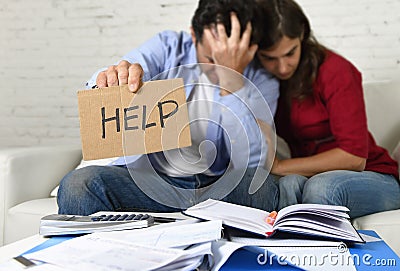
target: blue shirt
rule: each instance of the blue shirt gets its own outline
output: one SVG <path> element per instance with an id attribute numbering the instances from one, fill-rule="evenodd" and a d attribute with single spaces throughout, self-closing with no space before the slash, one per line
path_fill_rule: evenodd
<path id="1" fill-rule="evenodd" d="M 243 88 L 229 95 L 220 96 L 217 89 L 214 94 L 214 106 L 210 122 L 219 125 L 209 125 L 210 139 L 217 148 L 218 156 L 216 160 L 222 160 L 225 167 L 230 163 L 230 167 L 237 168 L 255 167 L 264 165 L 267 149 L 266 141 L 255 120 L 259 119 L 270 124 L 274 132 L 273 115 L 275 114 L 279 95 L 279 83 L 273 77 L 253 60 L 244 71 L 245 83 Z M 199 72 L 195 46 L 189 33 L 184 32 L 164 31 L 151 38 L 142 45 L 126 54 L 122 59 L 132 63 L 139 63 L 144 71 L 143 81 L 180 77 L 184 77 L 186 97 L 190 97 L 193 90 L 193 85 Z M 133 167 L 135 163 L 142 155 L 137 155 L 118 158 L 112 165 L 126 164 Z M 103 68 L 94 74 L 87 84 L 88 88 L 94 87 L 98 73 L 107 69 Z M 216 174 L 223 172 L 224 168 L 216 166 L 214 170 Z M 148 154 L 151 160 L 151 155 L 162 155 L 162 153 Z M 180 66 L 186 67 L 182 70 L 175 68 Z M 225 152 L 233 153 L 230 157 Z"/>

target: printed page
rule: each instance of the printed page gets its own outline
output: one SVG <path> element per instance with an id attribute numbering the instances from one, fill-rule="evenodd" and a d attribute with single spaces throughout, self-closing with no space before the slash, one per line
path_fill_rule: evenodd
<path id="1" fill-rule="evenodd" d="M 126 242 L 96 238 L 89 235 L 76 238 L 64 242 L 60 244 L 31 254 L 25 255 L 27 259 L 41 261 L 63 267 L 81 270 L 98 270 L 103 271 L 120 269 L 122 271 L 127 269 L 135 261 L 135 270 L 144 270 L 152 269 L 163 266 L 171 262 L 181 256 L 184 250 L 157 248 L 152 248 L 135 244 L 127 244 Z"/>
<path id="2" fill-rule="evenodd" d="M 351 241 L 358 242 L 364 242 L 358 234 L 350 222 L 348 214 L 348 208 L 344 206 L 336 206 L 316 204 L 298 204 L 289 206 L 279 211 L 273 228 L 278 231 L 319 236 Z"/>
<path id="3" fill-rule="evenodd" d="M 272 231 L 272 226 L 266 223 L 265 220 L 269 213 L 265 211 L 258 209 L 234 204 L 211 199 L 204 201 L 187 209 L 184 213 L 191 216 L 208 220 L 222 220 L 224 224 L 247 231 L 257 233 L 263 235 L 267 232 Z"/>
<path id="4" fill-rule="evenodd" d="M 183 267 L 186 264 L 184 260 L 187 258 L 190 260 L 197 256 L 202 256 L 206 253 L 211 252 L 211 250 L 204 250 L 199 251 L 185 250 L 170 248 L 163 248 L 144 246 L 140 245 L 95 238 L 91 236 L 87 238 L 77 238 L 64 242 L 59 245 L 26 256 L 27 258 L 41 260 L 55 265 L 78 270 L 97 270 L 104 271 L 117 270 L 121 271 L 136 270 L 153 270 L 158 268 L 165 267 L 176 261 L 181 261 Z"/>
<path id="5" fill-rule="evenodd" d="M 284 230 L 292 230 L 312 232 L 316 234 L 323 233 L 328 233 L 334 235 L 338 237 L 343 236 L 358 236 L 358 235 L 354 228 L 348 223 L 343 222 L 337 225 L 337 227 L 332 227 L 327 224 L 322 224 L 314 223 L 314 221 L 310 221 L 298 219 L 299 220 L 285 221 L 281 222 L 277 229 Z"/>
<path id="6" fill-rule="evenodd" d="M 202 222 L 199 223 L 197 219 L 188 220 L 179 221 L 171 223 L 166 223 L 148 228 L 129 231 L 121 231 L 97 233 L 95 235 L 96 237 L 101 238 L 117 240 L 123 240 L 130 243 L 134 243 L 151 246 L 176 248 L 179 247 L 183 247 L 194 244 L 221 239 L 222 225 L 222 220 Z"/>
<path id="7" fill-rule="evenodd" d="M 204 257 L 212 256 L 212 242 L 205 242 L 207 243 L 202 243 L 191 246 L 184 251 L 189 252 L 184 257 L 177 259 L 172 263 L 164 267 L 157 269 L 157 271 L 177 270 L 184 271 L 191 271 L 196 269 L 202 262 Z"/>
<path id="8" fill-rule="evenodd" d="M 357 231 L 353 228 L 350 222 L 346 223 L 342 223 L 339 228 L 336 229 L 330 228 L 326 226 L 314 224 L 309 222 L 299 221 L 293 221 L 297 224 L 292 223 L 292 221 L 288 221 L 290 222 L 285 222 L 281 223 L 277 229 L 283 232 L 297 233 L 302 234 L 312 235 L 316 236 L 334 238 L 340 240 L 344 240 L 358 242 L 363 242 L 362 238 L 358 235 Z"/>
<path id="9" fill-rule="evenodd" d="M 122 271 L 135 270 L 149 270 L 163 267 L 166 268 L 171 264 L 176 264 L 180 261 L 182 266 L 190 265 L 200 261 L 205 254 L 211 253 L 211 241 L 218 240 L 221 236 L 222 225 L 221 221 L 214 221 L 188 224 L 188 221 L 180 221 L 166 225 L 161 225 L 146 229 L 132 230 L 131 233 L 122 232 L 108 233 L 101 233 L 91 234 L 65 241 L 55 246 L 40 251 L 25 255 L 26 258 L 69 268 L 74 268 L 78 270 L 118 270 Z M 189 245 L 194 245 L 189 248 L 184 250 L 170 247 L 186 247 Z M 147 234 L 148 240 L 142 234 L 146 235 L 145 231 L 151 229 L 151 232 Z M 131 266 L 134 261 L 135 266 Z"/>
<path id="10" fill-rule="evenodd" d="M 286 207 L 279 211 L 276 220 L 279 220 L 280 218 L 285 216 L 291 213 L 295 213 L 300 211 L 302 210 L 307 211 L 311 213 L 314 213 L 320 211 L 324 211 L 324 212 L 338 215 L 349 218 L 347 217 L 349 216 L 345 213 L 349 211 L 348 207 L 340 206 L 327 205 L 315 204 L 294 204 L 296 205 L 291 205 Z"/>
<path id="11" fill-rule="evenodd" d="M 8 260 L 10 261 L 0 264 L 0 271 L 27 271 L 25 270 L 34 271 L 70 271 L 70 269 L 68 269 L 60 267 L 50 264 L 42 264 L 35 266 L 29 267 L 29 269 L 21 264 L 20 264 L 14 260 Z"/>
<path id="12" fill-rule="evenodd" d="M 343 242 L 335 241 L 314 240 L 298 239 L 282 239 L 266 238 L 268 239 L 245 237 L 231 237 L 231 241 L 246 245 L 247 246 L 273 247 L 336 247 Z"/>
<path id="13" fill-rule="evenodd" d="M 214 261 L 212 267 L 211 271 L 215 271 L 219 270 L 222 266 L 235 251 L 245 246 L 246 245 L 234 242 L 231 242 L 223 240 L 222 240 L 217 241 L 212 243 L 213 261 Z"/>

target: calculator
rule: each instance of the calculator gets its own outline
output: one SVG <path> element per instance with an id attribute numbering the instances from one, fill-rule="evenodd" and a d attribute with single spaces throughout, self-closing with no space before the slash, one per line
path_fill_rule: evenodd
<path id="1" fill-rule="evenodd" d="M 148 227 L 154 224 L 154 217 L 148 214 L 114 214 L 86 216 L 52 214 L 41 218 L 39 231 L 40 235 L 48 236 L 55 235 L 80 234 L 104 231 L 123 230 Z"/>

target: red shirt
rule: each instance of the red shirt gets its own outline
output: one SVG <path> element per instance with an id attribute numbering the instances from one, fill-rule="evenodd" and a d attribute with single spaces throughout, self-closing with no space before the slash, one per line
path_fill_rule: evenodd
<path id="1" fill-rule="evenodd" d="M 313 95 L 301 101 L 292 98 L 291 108 L 280 98 L 275 120 L 278 135 L 285 139 L 291 149 L 292 157 L 305 157 L 326 151 L 338 147 L 349 153 L 367 159 L 365 170 L 395 175 L 399 179 L 397 162 L 392 159 L 386 150 L 378 146 L 368 130 L 363 94 L 361 74 L 350 62 L 335 53 L 328 51 L 325 60 L 320 67 L 316 80 L 313 86 Z"/>

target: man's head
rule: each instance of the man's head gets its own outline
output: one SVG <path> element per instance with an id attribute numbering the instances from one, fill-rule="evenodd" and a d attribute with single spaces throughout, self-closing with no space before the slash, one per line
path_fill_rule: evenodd
<path id="1" fill-rule="evenodd" d="M 249 35 L 250 39 L 250 44 L 248 45 L 257 43 L 261 38 L 256 34 L 261 32 L 255 27 L 256 23 L 253 19 L 257 18 L 256 14 L 257 10 L 256 5 L 254 0 L 200 0 L 198 6 L 192 19 L 192 23 L 191 32 L 193 41 L 195 44 L 197 52 L 197 59 L 199 63 L 214 64 L 219 64 L 225 66 L 224 63 L 217 63 L 214 58 L 213 51 L 221 49 L 215 48 L 215 43 L 213 47 L 213 42 L 210 43 L 209 35 L 204 32 L 210 30 L 214 38 L 218 40 L 219 33 L 217 29 L 217 25 L 223 25 L 227 37 L 230 38 L 233 31 L 232 37 L 237 35 L 237 26 L 240 25 L 240 38 L 246 30 L 247 25 L 251 23 L 251 30 Z M 215 66 L 209 65 L 211 66 L 203 66 L 202 69 L 212 83 L 218 84 L 219 79 L 215 71 Z M 235 14 L 234 27 L 236 26 L 236 30 L 232 30 L 232 14 Z M 237 40 L 238 47 L 241 40 Z M 228 68 L 236 69 L 227 65 Z"/>
<path id="2" fill-rule="evenodd" d="M 242 34 L 246 28 L 246 24 L 250 21 L 254 27 L 255 23 L 253 20 L 256 18 L 257 7 L 254 0 L 200 0 L 197 8 L 192 19 L 192 29 L 196 39 L 196 42 L 202 42 L 204 28 L 213 28 L 218 23 L 223 23 L 223 24 L 229 37 L 231 33 L 231 24 L 230 13 L 234 12 L 237 16 L 239 20 Z M 256 43 L 259 41 L 258 32 L 253 26 L 251 43 Z"/>

